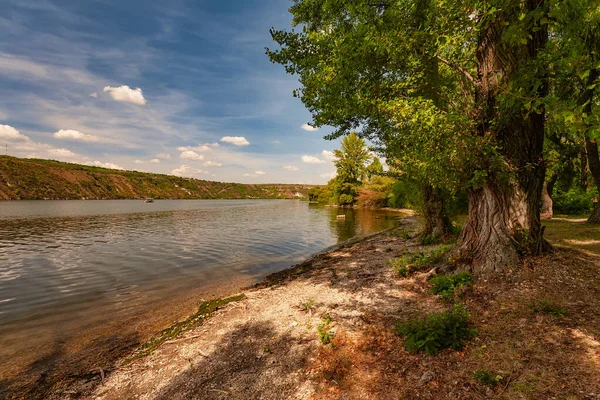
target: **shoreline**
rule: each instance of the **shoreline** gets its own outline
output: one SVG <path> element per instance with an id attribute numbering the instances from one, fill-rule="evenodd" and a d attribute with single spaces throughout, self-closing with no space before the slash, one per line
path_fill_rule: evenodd
<path id="1" fill-rule="evenodd" d="M 54 393 L 62 393 L 70 387 L 86 387 L 90 383 L 96 383 L 97 379 L 111 371 L 124 360 L 145 344 L 155 339 L 159 331 L 155 328 L 152 334 L 146 336 L 140 330 L 142 325 L 136 329 L 141 340 L 137 341 L 135 337 L 126 336 L 120 342 L 114 341 L 118 338 L 110 332 L 120 323 L 112 322 L 105 326 L 82 332 L 76 337 L 60 346 L 70 353 L 61 353 L 61 363 L 50 368 L 50 376 L 44 370 L 44 365 L 48 362 L 54 365 L 54 361 L 36 361 L 36 370 L 28 366 L 12 379 L 2 383 L 11 385 L 11 392 L 7 392 L 8 386 L 0 386 L 0 398 L 9 393 L 13 396 L 8 398 L 47 398 Z M 174 317 L 183 322 L 196 313 L 199 298 L 210 299 L 206 303 L 219 300 L 243 291 L 250 290 L 271 276 L 282 272 L 278 271 L 267 275 L 254 282 L 238 282 L 236 288 L 229 284 L 224 285 L 222 289 L 216 289 L 199 296 L 181 295 L 186 305 L 183 307 L 184 313 L 174 305 L 164 304 L 157 304 L 153 307 L 160 317 L 143 323 L 145 325 L 158 327 L 161 321 L 169 321 L 165 328 L 160 328 L 162 332 L 169 330 L 179 322 L 172 322 Z M 287 267 L 283 271 L 292 270 L 299 265 L 305 264 L 322 254 L 344 247 L 373 236 L 381 235 L 383 231 L 358 237 L 335 244 L 310 255 L 302 262 Z M 96 356 L 83 358 L 80 350 L 88 346 L 93 346 Z M 106 332 L 99 337 L 97 330 Z M 36 372 L 40 378 L 36 382 Z M 67 364 L 59 367 L 67 360 Z M 96 335 L 97 339 L 90 342 Z M 71 351 L 77 352 L 71 355 Z"/>

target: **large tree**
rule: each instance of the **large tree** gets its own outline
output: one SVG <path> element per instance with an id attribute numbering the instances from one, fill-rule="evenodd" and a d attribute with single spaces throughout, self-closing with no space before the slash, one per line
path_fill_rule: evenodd
<path id="1" fill-rule="evenodd" d="M 543 241 L 539 213 L 544 174 L 543 149 L 545 114 L 544 100 L 548 89 L 547 62 L 545 58 L 549 24 L 554 20 L 551 15 L 561 2 L 548 0 L 503 0 L 481 1 L 415 0 L 363 1 L 295 0 L 290 10 L 300 31 L 271 30 L 273 38 L 282 48 L 268 52 L 272 60 L 285 65 L 288 72 L 299 76 L 302 87 L 295 93 L 311 111 L 315 125 L 328 124 L 337 127 L 332 137 L 359 128 L 362 135 L 380 140 L 382 148 L 399 149 L 395 154 L 408 173 L 418 173 L 418 178 L 435 189 L 446 186 L 465 185 L 469 194 L 469 214 L 461 235 L 458 261 L 473 268 L 476 273 L 505 270 L 517 266 L 522 253 L 539 254 Z"/>

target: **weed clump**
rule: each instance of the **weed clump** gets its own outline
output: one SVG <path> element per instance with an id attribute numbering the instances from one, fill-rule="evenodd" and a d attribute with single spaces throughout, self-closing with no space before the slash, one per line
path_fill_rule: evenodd
<path id="1" fill-rule="evenodd" d="M 538 304 L 533 304 L 528 307 L 534 312 L 542 312 L 557 317 L 562 317 L 567 315 L 567 312 L 561 307 L 553 303 L 548 299 L 541 299 Z"/>
<path id="2" fill-rule="evenodd" d="M 411 256 L 404 256 L 394 259 L 388 260 L 388 264 L 394 267 L 397 274 L 401 277 L 408 277 L 413 273 L 422 269 L 427 266 L 439 263 L 447 254 L 451 250 L 450 246 L 441 245 L 437 248 L 427 253 L 421 252 L 414 254 Z"/>
<path id="3" fill-rule="evenodd" d="M 331 343 L 335 335 L 335 333 L 331 330 L 332 326 L 331 325 L 333 321 L 329 314 L 325 314 L 322 318 L 322 323 L 317 326 L 317 330 L 322 344 L 326 345 Z"/>
<path id="4" fill-rule="evenodd" d="M 504 378 L 500 375 L 484 369 L 480 369 L 473 374 L 474 379 L 478 381 L 481 384 L 494 387 L 498 385 Z"/>
<path id="5" fill-rule="evenodd" d="M 444 301 L 453 302 L 454 300 L 457 289 L 461 289 L 462 287 L 471 288 L 473 281 L 473 277 L 471 273 L 465 272 L 447 275 L 438 275 L 431 278 L 430 283 L 432 287 L 432 293 L 441 295 Z"/>
<path id="6" fill-rule="evenodd" d="M 469 314 L 461 305 L 457 305 L 451 310 L 431 314 L 422 318 L 411 319 L 403 323 L 397 323 L 394 329 L 395 333 L 405 338 L 404 345 L 407 350 L 416 352 L 422 351 L 429 355 L 433 355 L 444 349 L 462 350 L 466 345 L 468 340 L 477 336 L 477 330 L 471 327 L 469 320 Z"/>

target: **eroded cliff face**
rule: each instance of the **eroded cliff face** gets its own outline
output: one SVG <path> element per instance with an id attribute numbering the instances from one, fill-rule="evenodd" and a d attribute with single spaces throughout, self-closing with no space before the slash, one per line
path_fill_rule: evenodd
<path id="1" fill-rule="evenodd" d="M 47 160 L 31 159 L 23 159 L 0 155 L 0 200 L 80 199 L 140 199 L 150 197 L 160 199 L 247 199 L 251 198 L 278 199 L 306 198 L 311 185 L 269 184 L 239 184 L 208 181 L 132 171 L 122 171 Z"/>

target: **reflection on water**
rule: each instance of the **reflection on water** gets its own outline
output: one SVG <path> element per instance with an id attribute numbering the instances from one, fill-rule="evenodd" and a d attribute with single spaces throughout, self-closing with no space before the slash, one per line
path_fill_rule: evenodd
<path id="1" fill-rule="evenodd" d="M 25 354 L 31 359 L 37 348 L 65 341 L 87 329 L 106 323 L 108 314 L 111 322 L 125 321 L 134 329 L 136 321 L 147 318 L 152 312 L 152 305 L 159 301 L 166 302 L 193 289 L 197 294 L 200 287 L 207 293 L 224 282 L 252 282 L 269 273 L 289 266 L 326 247 L 338 242 L 391 227 L 399 214 L 380 211 L 331 209 L 296 201 L 191 201 L 158 201 L 152 204 L 135 201 L 60 201 L 0 202 L 0 359 L 16 358 Z M 345 219 L 335 218 L 339 214 L 345 214 Z"/>

